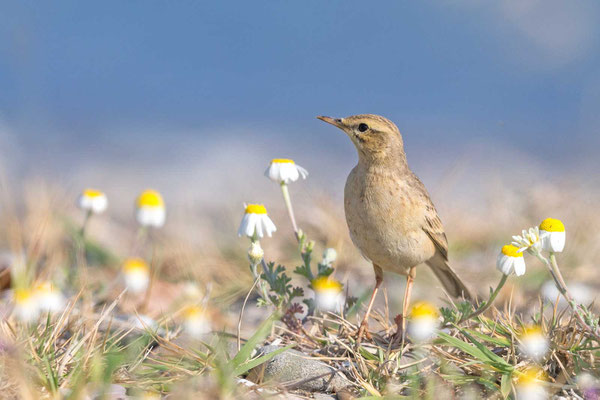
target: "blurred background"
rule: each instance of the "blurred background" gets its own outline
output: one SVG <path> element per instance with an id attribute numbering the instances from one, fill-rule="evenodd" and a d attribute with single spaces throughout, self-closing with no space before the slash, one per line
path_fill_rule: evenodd
<path id="1" fill-rule="evenodd" d="M 600 250 L 598 238 L 600 110 L 600 4 L 594 1 L 508 0 L 485 4 L 477 1 L 365 2 L 347 0 L 290 2 L 179 2 L 105 1 L 92 4 L 77 1 L 4 3 L 0 8 L 0 165 L 5 178 L 4 193 L 27 216 L 39 205 L 80 218 L 72 203 L 83 187 L 101 188 L 109 195 L 109 216 L 92 223 L 91 233 L 125 257 L 124 237 L 132 220 L 133 197 L 148 186 L 163 192 L 169 215 L 163 235 L 173 254 L 170 265 L 192 266 L 198 279 L 227 281 L 224 264 L 245 269 L 245 241 L 235 237 L 244 201 L 265 203 L 280 230 L 276 239 L 263 241 L 268 256 L 295 266 L 294 243 L 277 186 L 262 176 L 270 158 L 292 158 L 311 173 L 309 179 L 290 187 L 301 225 L 322 247 L 334 245 L 340 254 L 340 278 L 370 281 L 373 272 L 350 245 L 343 215 L 343 184 L 357 158 L 351 142 L 339 131 L 315 119 L 317 115 L 345 116 L 362 113 L 382 114 L 395 122 L 404 136 L 409 163 L 430 190 L 448 232 L 453 259 L 468 282 L 498 279 L 494 266 L 498 246 L 523 229 L 551 216 L 565 220 L 569 243 L 564 257 L 569 279 L 592 280 Z"/>

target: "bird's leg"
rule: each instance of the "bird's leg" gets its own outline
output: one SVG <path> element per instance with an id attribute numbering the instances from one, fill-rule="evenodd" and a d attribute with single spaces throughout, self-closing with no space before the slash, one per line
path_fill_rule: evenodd
<path id="1" fill-rule="evenodd" d="M 366 333 L 367 336 L 369 336 L 368 329 L 368 319 L 378 291 L 383 279 L 383 270 L 377 265 L 373 264 L 373 269 L 374 267 L 376 281 L 375 286 L 368 305 L 366 313 L 360 325 L 357 336 L 357 343 L 360 343 L 363 335 Z"/>
<path id="2" fill-rule="evenodd" d="M 407 280 L 405 292 L 403 302 L 402 325 L 402 332 L 404 332 L 406 327 L 406 320 L 408 312 L 411 294 L 412 288 L 413 283 L 416 275 L 416 271 L 415 267 L 411 267 L 407 276 Z"/>

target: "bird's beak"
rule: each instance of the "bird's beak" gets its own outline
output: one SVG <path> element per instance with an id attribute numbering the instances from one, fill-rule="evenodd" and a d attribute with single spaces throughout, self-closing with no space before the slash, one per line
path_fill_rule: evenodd
<path id="1" fill-rule="evenodd" d="M 326 116 L 317 116 L 317 118 L 325 122 L 333 125 L 341 129 L 343 129 L 343 123 L 341 118 L 334 118 Z"/>

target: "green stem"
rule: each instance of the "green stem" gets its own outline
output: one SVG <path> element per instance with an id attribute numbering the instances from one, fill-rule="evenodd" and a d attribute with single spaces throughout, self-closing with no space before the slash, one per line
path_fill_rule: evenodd
<path id="1" fill-rule="evenodd" d="M 600 336 L 593 327 L 586 322 L 579 305 L 574 300 L 569 291 L 563 278 L 557 263 L 555 253 L 551 251 L 549 261 L 538 252 L 534 253 L 538 259 L 546 265 L 555 282 L 556 287 L 565 299 L 574 313 L 580 325 L 584 328 L 598 341 L 600 341 Z"/>
<path id="2" fill-rule="evenodd" d="M 298 229 L 295 218 L 292 205 L 288 188 L 287 184 L 285 182 L 281 182 L 281 187 L 284 200 L 288 213 L 289 217 L 291 221 L 295 236 L 297 240 L 300 240 L 299 230 Z"/>
<path id="3" fill-rule="evenodd" d="M 473 312 L 472 313 L 462 317 L 457 324 L 457 325 L 462 323 L 468 320 L 478 316 L 485 312 L 488 308 L 489 309 L 496 298 L 499 292 L 506 282 L 508 277 L 508 275 L 503 274 L 501 279 L 494 291 L 491 294 L 489 300 L 485 303 L 478 309 Z"/>
<path id="4" fill-rule="evenodd" d="M 88 210 L 85 215 L 82 225 L 79 232 L 80 234 L 81 239 L 84 240 L 85 238 L 85 236 L 86 228 L 90 219 L 92 215 L 92 210 Z"/>

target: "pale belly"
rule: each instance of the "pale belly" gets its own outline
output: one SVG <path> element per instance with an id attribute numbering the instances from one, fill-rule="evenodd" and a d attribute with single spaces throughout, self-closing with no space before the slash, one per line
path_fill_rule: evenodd
<path id="1" fill-rule="evenodd" d="M 406 275 L 409 269 L 430 259 L 435 253 L 435 248 L 431 240 L 422 228 L 423 212 L 418 203 L 402 192 L 406 189 L 398 185 L 391 185 L 378 179 L 359 179 L 354 169 L 346 182 L 344 201 L 346 218 L 352 240 L 364 256 L 383 269 Z"/>

